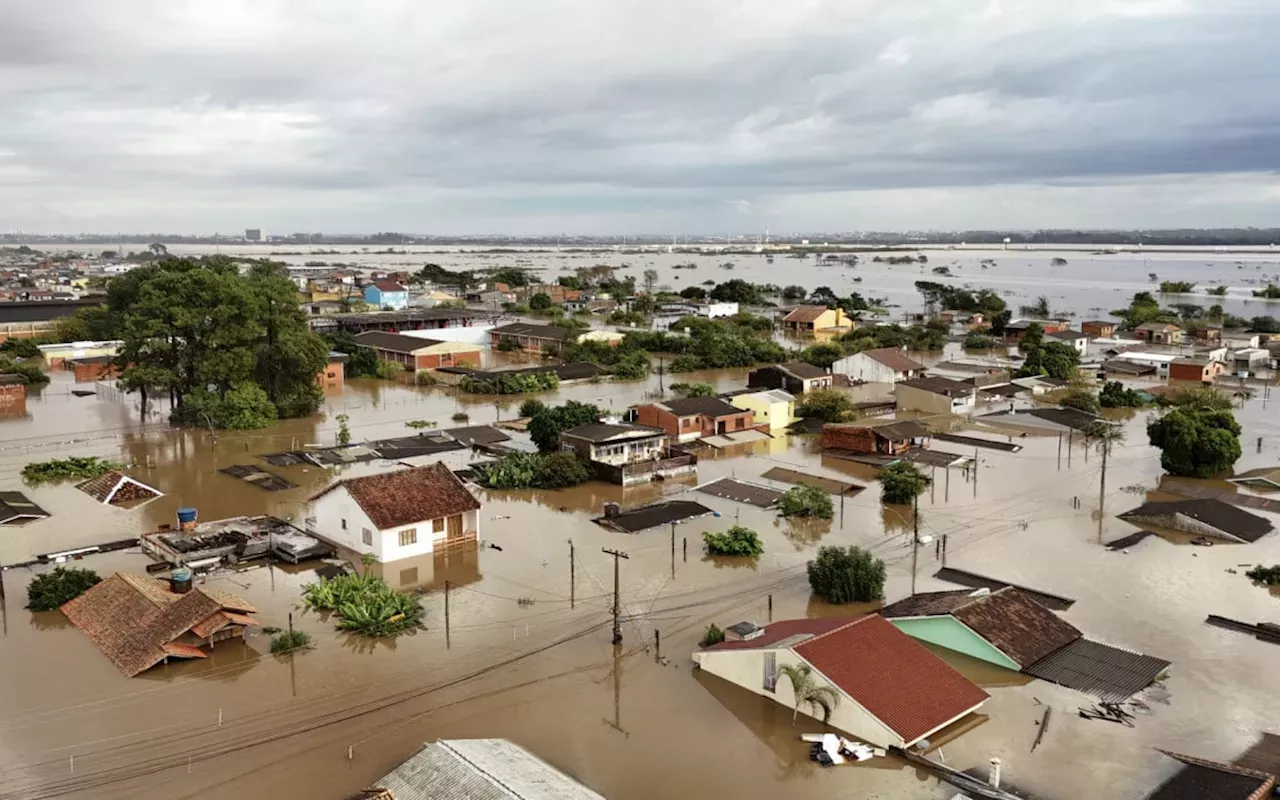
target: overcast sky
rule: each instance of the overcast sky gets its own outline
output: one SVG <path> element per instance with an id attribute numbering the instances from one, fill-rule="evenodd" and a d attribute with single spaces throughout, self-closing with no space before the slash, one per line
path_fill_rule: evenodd
<path id="1" fill-rule="evenodd" d="M 271 232 L 403 230 L 426 233 L 685 233 L 994 227 L 1279 225 L 1280 216 L 1279 0 L 468 0 L 448 3 L 429 0 L 5 0 L 0 18 L 0 231 L 229 232 L 260 226 Z"/>

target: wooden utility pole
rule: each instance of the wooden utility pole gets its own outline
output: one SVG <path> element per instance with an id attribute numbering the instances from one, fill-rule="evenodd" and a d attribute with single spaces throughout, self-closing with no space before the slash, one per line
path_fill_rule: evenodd
<path id="1" fill-rule="evenodd" d="M 571 611 L 575 606 L 576 571 L 575 552 L 575 548 L 573 540 L 569 538 L 570 560 L 570 593 Z"/>
<path id="2" fill-rule="evenodd" d="M 1100 544 L 1102 543 L 1105 514 L 1105 498 L 1107 465 L 1110 446 L 1110 440 L 1104 439 L 1102 443 L 1102 463 L 1100 477 L 1098 540 Z"/>
<path id="3" fill-rule="evenodd" d="M 918 500 L 919 494 L 917 490 L 914 496 L 913 501 L 913 531 L 912 554 L 912 569 L 911 594 L 914 596 L 916 592 L 916 579 L 918 555 L 919 538 L 918 525 L 919 520 L 918 511 Z"/>
<path id="4" fill-rule="evenodd" d="M 627 554 L 619 551 L 602 548 L 602 552 L 614 557 L 614 593 L 612 613 L 613 617 L 612 642 L 615 646 L 623 642 L 620 623 L 619 559 L 630 559 Z"/>
<path id="5" fill-rule="evenodd" d="M 1057 468 L 1060 472 L 1062 465 L 1061 463 L 1062 459 L 1062 434 L 1063 433 L 1059 432 L 1058 440 L 1057 457 Z"/>
<path id="6" fill-rule="evenodd" d="M 447 579 L 444 584 L 444 605 L 446 633 L 446 647 L 448 650 L 451 646 L 450 606 L 450 593 L 451 583 Z"/>
<path id="7" fill-rule="evenodd" d="M 675 543 L 676 521 L 671 521 L 670 544 L 670 554 L 671 576 L 674 580 L 675 572 Z"/>

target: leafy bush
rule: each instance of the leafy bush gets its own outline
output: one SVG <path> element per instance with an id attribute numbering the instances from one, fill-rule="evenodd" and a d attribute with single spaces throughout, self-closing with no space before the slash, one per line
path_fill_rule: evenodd
<path id="1" fill-rule="evenodd" d="M 988 334 L 978 331 L 973 331 L 968 333 L 962 343 L 962 347 L 966 349 L 991 349 L 998 346 L 999 342 L 995 338 Z"/>
<path id="2" fill-rule="evenodd" d="M 542 452 L 555 452 L 559 446 L 559 433 L 581 425 L 595 422 L 602 416 L 602 412 L 596 406 L 576 401 L 570 401 L 560 406 L 549 406 L 533 416 L 528 427 L 529 436 Z"/>
<path id="3" fill-rule="evenodd" d="M 1145 403 L 1137 391 L 1127 388 L 1118 381 L 1109 381 L 1104 384 L 1098 398 L 1101 408 L 1116 408 L 1141 407 Z"/>
<path id="4" fill-rule="evenodd" d="M 882 598 L 886 572 L 884 561 L 873 557 L 870 552 L 854 546 L 844 548 L 833 546 L 820 547 L 817 557 L 807 564 L 808 579 L 813 593 L 833 604 L 874 601 Z"/>
<path id="5" fill-rule="evenodd" d="M 24 361 L 19 361 L 4 355 L 0 355 L 0 374 L 14 374 L 22 376 L 26 384 L 41 384 L 46 383 L 50 380 L 47 374 L 35 363 Z"/>
<path id="6" fill-rule="evenodd" d="M 701 647 L 707 647 L 725 641 L 725 635 L 724 631 L 713 623 L 708 626 L 703 638 L 699 643 Z"/>
<path id="7" fill-rule="evenodd" d="M 541 411 L 547 408 L 545 403 L 535 398 L 531 398 L 523 401 L 519 407 L 518 412 L 519 417 L 524 418 L 529 418 L 534 416 Z"/>
<path id="8" fill-rule="evenodd" d="M 223 429 L 242 430 L 257 429 L 269 426 L 277 420 L 278 412 L 265 391 L 255 383 L 246 381 L 235 385 L 221 396 L 202 387 L 185 395 L 183 406 L 175 409 L 171 415 L 172 421 Z"/>
<path id="9" fill-rule="evenodd" d="M 365 575 L 345 574 L 329 579 L 322 578 L 318 583 L 304 585 L 302 599 L 303 608 L 336 614 L 338 618 L 336 625 L 338 629 L 372 637 L 383 637 L 421 628 L 425 612 L 418 597 L 392 590 L 381 577 L 374 577 L 367 569 Z"/>
<path id="10" fill-rule="evenodd" d="M 498 351 L 505 352 L 514 352 L 522 349 L 516 340 L 512 338 L 501 338 L 496 348 Z"/>
<path id="11" fill-rule="evenodd" d="M 309 645 L 311 640 L 310 635 L 302 631 L 281 631 L 272 637 L 270 648 L 271 654 L 284 654 Z"/>
<path id="12" fill-rule="evenodd" d="M 703 532 L 702 537 L 706 551 L 709 555 L 718 556 L 740 556 L 753 557 L 758 556 L 764 552 L 764 548 L 756 531 L 735 524 L 726 532 Z"/>
<path id="13" fill-rule="evenodd" d="M 576 454 L 569 452 L 543 453 L 536 454 L 515 452 L 496 460 L 473 467 L 477 483 L 487 488 L 500 490 L 538 488 L 543 489 L 555 489 L 578 485 L 590 479 L 591 475 L 589 468 Z"/>
<path id="14" fill-rule="evenodd" d="M 451 421 L 456 422 L 463 423 L 469 421 L 469 415 L 465 412 L 460 411 L 455 413 L 451 416 Z"/>
<path id="15" fill-rule="evenodd" d="M 30 463 L 24 466 L 21 473 L 24 480 L 31 484 L 52 483 L 69 480 L 86 480 L 95 478 L 109 471 L 125 469 L 124 465 L 97 457 L 71 457 L 64 459 L 55 459 L 43 462 Z"/>
<path id="16" fill-rule="evenodd" d="M 1161 449 L 1161 464 L 1166 471 L 1173 475 L 1205 478 L 1229 471 L 1242 454 L 1239 438 L 1241 428 L 1230 411 L 1184 406 L 1174 408 L 1162 416 L 1148 421 L 1147 431 L 1150 444 Z"/>
<path id="17" fill-rule="evenodd" d="M 1270 299 L 1280 299 L 1280 287 L 1275 284 L 1268 284 L 1268 286 L 1260 290 L 1253 290 L 1252 295 L 1257 298 Z"/>
<path id="18" fill-rule="evenodd" d="M 888 504 L 911 504 L 929 485 L 931 480 L 911 463 L 900 461 L 882 468 L 876 477 L 882 484 L 881 502 Z"/>
<path id="19" fill-rule="evenodd" d="M 102 580 L 100 576 L 92 570 L 69 567 L 56 567 L 53 571 L 37 575 L 30 583 L 27 590 L 28 598 L 27 609 L 33 611 L 49 611 L 57 609 L 67 602 L 79 596 Z"/>
<path id="20" fill-rule="evenodd" d="M 1247 571 L 1246 576 L 1251 579 L 1268 586 L 1280 585 L 1280 565 L 1267 566 L 1259 565 Z"/>
<path id="21" fill-rule="evenodd" d="M 545 293 L 540 292 L 531 296 L 527 304 L 531 310 L 545 310 L 551 308 L 552 304 L 551 297 Z"/>
<path id="22" fill-rule="evenodd" d="M 715 390 L 712 384 L 703 382 L 676 382 L 671 385 L 671 390 L 682 397 L 709 397 L 715 395 Z"/>
<path id="23" fill-rule="evenodd" d="M 10 338 L 0 343 L 0 353 L 7 354 L 17 358 L 36 358 L 41 356 L 41 352 L 36 341 L 28 338 Z"/>
<path id="24" fill-rule="evenodd" d="M 414 420 L 406 421 L 405 425 L 410 428 L 415 429 L 434 429 L 438 427 L 438 424 L 434 421 L 420 419 L 418 420 Z"/>
<path id="25" fill-rule="evenodd" d="M 816 418 L 826 422 L 840 422 L 849 417 L 853 412 L 853 402 L 847 394 L 833 389 L 817 389 L 805 393 L 796 407 L 796 414 L 801 417 L 808 418 Z"/>
<path id="26" fill-rule="evenodd" d="M 1088 413 L 1097 414 L 1100 410 L 1100 399 L 1085 389 L 1071 389 L 1059 401 L 1060 406 L 1077 409 Z"/>
<path id="27" fill-rule="evenodd" d="M 1181 281 L 1162 281 L 1159 285 L 1159 291 L 1162 293 L 1189 293 L 1194 292 L 1195 284 L 1191 282 Z"/>
<path id="28" fill-rule="evenodd" d="M 552 371 L 526 372 L 500 373 L 490 378 L 479 378 L 469 375 L 463 376 L 458 385 L 460 390 L 470 393 L 506 395 L 553 390 L 559 387 L 559 377 Z"/>
<path id="29" fill-rule="evenodd" d="M 779 504 L 779 511 L 783 517 L 814 517 L 827 520 L 833 519 L 834 513 L 834 504 L 830 497 L 823 489 L 807 484 L 800 484 L 789 489 L 784 495 Z"/>

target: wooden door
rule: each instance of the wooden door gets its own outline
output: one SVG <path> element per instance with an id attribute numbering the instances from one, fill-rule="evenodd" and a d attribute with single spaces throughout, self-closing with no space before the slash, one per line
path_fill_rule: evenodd
<path id="1" fill-rule="evenodd" d="M 462 515 L 454 515 L 447 518 L 447 537 L 450 542 L 461 539 L 463 534 Z"/>

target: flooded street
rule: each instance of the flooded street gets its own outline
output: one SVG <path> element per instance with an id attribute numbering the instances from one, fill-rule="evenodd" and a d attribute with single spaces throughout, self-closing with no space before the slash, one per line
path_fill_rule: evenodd
<path id="1" fill-rule="evenodd" d="M 295 608 L 303 584 L 317 579 L 313 567 L 259 566 L 211 577 L 208 584 L 254 603 L 263 626 L 294 626 L 313 635 L 313 649 L 291 656 L 270 656 L 267 635 L 217 646 L 207 660 L 158 667 L 133 680 L 124 677 L 58 612 L 34 614 L 22 608 L 30 570 L 3 572 L 6 595 L 0 651 L 0 797 L 133 798 L 163 792 L 174 798 L 342 797 L 366 787 L 429 739 L 509 737 L 613 800 L 718 796 L 947 800 L 957 791 L 894 758 L 820 770 L 798 735 L 821 727 L 713 676 L 694 672 L 689 656 L 708 625 L 798 617 L 862 613 L 811 600 L 804 567 L 820 545 L 861 545 L 889 563 L 888 601 L 912 592 L 911 509 L 882 506 L 872 468 L 819 455 L 815 437 L 786 436 L 717 453 L 701 450 L 697 479 L 627 489 L 595 482 L 563 491 L 483 492 L 478 545 L 375 567 L 392 586 L 425 591 L 427 631 L 377 643 L 337 633 L 331 622 Z M 1100 454 L 1047 435 L 1006 436 L 955 417 L 955 428 L 1022 444 L 1020 453 L 982 449 L 975 472 L 937 470 L 933 488 L 920 498 L 920 532 L 948 540 L 946 564 L 1077 599 L 1063 617 L 1090 637 L 1173 661 L 1171 676 L 1131 727 L 1077 717 L 1092 698 L 945 651 L 935 651 L 990 692 L 985 723 L 941 749 L 948 765 L 983 771 L 991 756 L 1003 759 L 1006 784 L 1037 798 L 1140 797 L 1173 768 L 1155 747 L 1229 761 L 1280 718 L 1280 649 L 1244 635 L 1204 625 L 1208 613 L 1253 621 L 1280 619 L 1278 597 L 1244 578 L 1245 564 L 1280 563 L 1280 534 L 1247 545 L 1193 546 L 1153 536 L 1121 553 L 1100 546 L 1137 530 L 1114 515 L 1141 504 L 1163 475 L 1158 452 L 1146 444 L 1146 411 L 1131 415 L 1107 465 L 1105 513 L 1098 519 Z M 488 400 L 445 389 L 356 380 L 327 398 L 323 415 L 245 433 L 171 429 L 161 416 L 143 425 L 133 397 L 73 396 L 68 373 L 55 372 L 53 382 L 27 399 L 27 418 L 0 422 L 0 489 L 22 489 L 53 518 L 22 528 L 0 529 L 0 563 L 137 535 L 173 521 L 178 507 L 196 506 L 202 520 L 266 513 L 301 523 L 304 500 L 333 481 L 335 473 L 316 467 L 267 467 L 260 454 L 335 442 L 338 414 L 349 414 L 353 441 L 408 435 L 407 421 L 432 420 L 445 429 L 459 410 L 475 425 L 514 418 L 521 397 Z M 1236 281 L 1280 272 L 1275 256 L 1071 254 L 1069 267 L 1048 267 L 1048 253 L 931 254 L 931 266 L 961 260 L 960 281 L 1001 288 L 1078 311 L 1123 306 L 1153 271 L 1165 279 Z M 915 308 L 913 281 L 934 279 L 916 267 L 822 267 L 754 256 L 699 259 L 696 272 L 669 270 L 694 257 L 678 254 L 611 257 L 693 283 L 731 278 L 861 291 Z M 840 502 L 832 523 L 791 523 L 768 511 L 691 490 L 725 475 L 765 483 L 762 473 L 779 466 L 868 486 Z M 132 511 L 101 506 L 71 485 L 24 488 L 19 473 L 28 461 L 95 454 L 133 464 L 130 474 L 167 494 Z M 718 514 L 627 536 L 593 524 L 608 501 L 635 506 L 662 497 L 697 500 Z M 1256 397 L 1238 411 L 1244 452 L 1236 471 L 1280 463 L 1280 400 Z M 655 375 L 644 382 L 572 385 L 538 397 L 548 403 L 578 400 L 621 411 L 659 389 Z M 748 562 L 704 557 L 699 534 L 738 522 L 759 532 L 766 552 Z M 610 646 L 613 559 L 601 548 L 622 549 L 623 646 Z M 217 470 L 254 463 L 298 485 L 269 493 Z M 141 572 L 148 559 L 135 550 L 91 557 L 82 564 L 101 573 Z M 942 563 L 931 545 L 919 547 L 915 590 L 957 589 L 932 577 Z M 744 385 L 745 369 L 680 375 L 728 390 Z M 1244 298 L 1235 282 L 1226 310 L 1249 315 L 1280 312 Z M 530 256 L 550 270 L 597 262 L 595 256 Z M 1052 725 L 1033 755 L 1030 751 L 1045 704 L 1054 708 Z M 421 255 L 452 269 L 461 257 Z M 375 462 L 336 473 L 351 475 L 383 468 Z M 485 260 L 494 267 L 520 260 L 503 254 Z M 890 387 L 866 386 L 859 393 L 882 397 Z"/>

